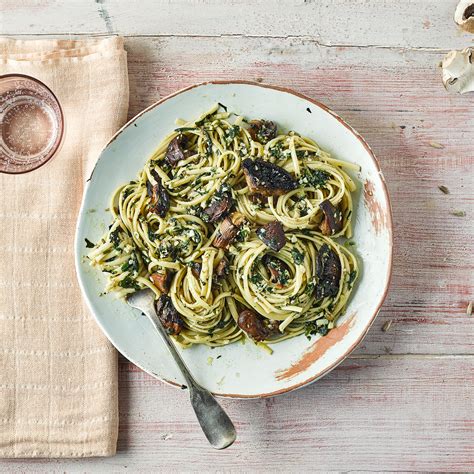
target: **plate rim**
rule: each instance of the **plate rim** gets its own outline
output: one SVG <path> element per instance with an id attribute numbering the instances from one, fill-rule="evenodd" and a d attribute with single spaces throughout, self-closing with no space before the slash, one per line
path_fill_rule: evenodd
<path id="1" fill-rule="evenodd" d="M 393 220 L 391 203 L 387 185 L 377 157 L 362 135 L 358 132 L 340 116 L 323 103 L 306 95 L 289 88 L 270 84 L 264 84 L 253 81 L 243 80 L 211 80 L 194 84 L 180 89 L 158 100 L 138 113 L 125 123 L 110 139 L 102 148 L 99 153 L 95 164 L 83 190 L 80 209 L 76 223 L 74 245 L 76 275 L 82 295 L 86 302 L 89 310 L 102 331 L 114 348 L 135 365 L 153 377 L 177 388 L 182 388 L 182 385 L 162 377 L 146 369 L 126 355 L 126 351 L 119 350 L 112 341 L 106 329 L 93 310 L 91 302 L 85 290 L 79 269 L 81 265 L 79 233 L 79 224 L 84 213 L 85 197 L 98 162 L 100 161 L 106 148 L 116 140 L 122 133 L 126 129 L 141 116 L 170 99 L 176 96 L 196 88 L 209 85 L 245 85 L 274 90 L 292 95 L 305 100 L 322 109 L 331 115 L 352 134 L 363 146 L 372 160 L 378 173 L 382 186 L 382 191 L 386 201 L 387 210 L 386 219 L 386 225 L 389 241 L 388 266 L 385 287 L 374 311 L 361 334 L 345 353 L 340 356 L 331 364 L 320 372 L 303 381 L 275 391 L 250 395 L 231 393 L 215 393 L 214 395 L 222 398 L 251 399 L 267 398 L 288 393 L 311 384 L 328 374 L 346 359 L 362 341 L 373 324 L 387 296 L 391 284 L 393 265 Z"/>

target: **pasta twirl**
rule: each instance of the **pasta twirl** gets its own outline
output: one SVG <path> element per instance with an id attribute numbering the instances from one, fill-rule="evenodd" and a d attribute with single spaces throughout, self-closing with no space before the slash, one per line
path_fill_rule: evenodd
<path id="1" fill-rule="evenodd" d="M 91 264 L 108 274 L 107 292 L 113 291 L 121 297 L 142 288 L 151 288 L 159 299 L 166 292 L 182 322 L 182 329 L 173 336 L 181 345 L 204 344 L 213 346 L 229 344 L 251 334 L 239 318 L 243 310 L 250 310 L 262 336 L 255 340 L 271 343 L 304 333 L 324 335 L 332 328 L 345 308 L 358 273 L 357 259 L 347 248 L 339 243 L 339 238 L 352 236 L 352 192 L 357 188 L 347 171 L 358 169 L 355 165 L 335 159 L 319 147 L 316 142 L 295 132 L 279 133 L 274 122 L 246 120 L 216 106 L 192 122 L 178 121 L 178 128 L 166 136 L 135 179 L 119 187 L 111 198 L 112 225 L 88 255 Z M 270 179 L 268 183 L 260 176 L 250 176 L 245 164 L 250 159 L 255 164 L 268 164 L 269 170 L 290 181 L 284 192 Z M 262 228 L 275 221 L 284 230 L 284 241 L 280 250 L 262 237 Z"/>

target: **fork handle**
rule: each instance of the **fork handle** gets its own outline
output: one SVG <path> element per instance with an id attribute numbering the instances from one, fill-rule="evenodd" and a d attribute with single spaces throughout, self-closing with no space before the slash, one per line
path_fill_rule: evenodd
<path id="1" fill-rule="evenodd" d="M 179 354 L 175 346 L 160 320 L 154 308 L 150 307 L 145 313 L 161 337 L 186 381 L 189 391 L 191 403 L 200 425 L 205 435 L 212 446 L 217 449 L 223 449 L 231 445 L 236 440 L 236 430 L 231 420 L 210 392 L 197 383 Z"/>

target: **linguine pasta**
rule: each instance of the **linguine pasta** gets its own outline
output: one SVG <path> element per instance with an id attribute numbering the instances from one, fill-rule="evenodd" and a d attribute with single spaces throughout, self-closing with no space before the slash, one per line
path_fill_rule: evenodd
<path id="1" fill-rule="evenodd" d="M 358 272 L 357 260 L 347 247 L 339 243 L 339 237 L 351 237 L 352 193 L 357 187 L 346 171 L 359 167 L 333 158 L 314 141 L 295 132 L 278 133 L 274 122 L 249 122 L 217 105 L 193 122 L 178 121 L 178 128 L 166 136 L 135 179 L 119 187 L 111 198 L 112 225 L 87 256 L 92 264 L 108 274 L 107 292 L 115 292 L 120 298 L 141 288 L 150 288 L 175 316 L 174 337 L 181 345 L 204 344 L 212 346 L 228 344 L 248 336 L 261 343 L 270 343 L 302 334 L 325 334 L 334 326 L 345 308 Z M 273 189 L 275 182 L 265 183 L 257 174 L 253 183 L 263 186 L 259 191 L 252 187 L 250 166 L 257 173 L 270 164 L 268 169 L 289 182 L 287 190 Z M 284 243 L 268 237 L 276 227 Z M 226 240 L 225 235 L 228 229 L 232 238 Z"/>

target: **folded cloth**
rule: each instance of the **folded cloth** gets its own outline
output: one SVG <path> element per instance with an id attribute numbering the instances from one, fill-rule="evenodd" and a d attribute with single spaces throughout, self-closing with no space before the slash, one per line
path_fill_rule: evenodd
<path id="1" fill-rule="evenodd" d="M 83 188 L 101 149 L 126 119 L 129 98 L 126 54 L 121 37 L 76 40 L 20 40 L 0 38 L 0 74 L 20 73 L 32 76 L 45 83 L 56 95 L 63 109 L 66 127 L 64 142 L 59 153 L 37 170 L 22 175 L 0 175 L 0 457 L 74 457 L 107 456 L 115 454 L 118 428 L 117 375 L 117 355 L 92 318 L 82 300 L 75 273 L 73 245 L 75 229 Z"/>

